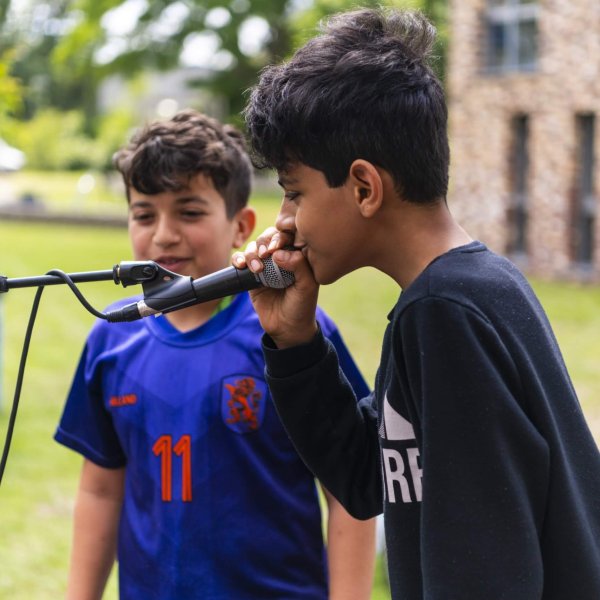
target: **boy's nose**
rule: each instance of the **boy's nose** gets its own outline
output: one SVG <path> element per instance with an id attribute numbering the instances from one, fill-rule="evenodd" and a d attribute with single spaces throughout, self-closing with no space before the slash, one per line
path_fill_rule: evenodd
<path id="1" fill-rule="evenodd" d="M 281 205 L 279 213 L 276 219 L 275 225 L 278 230 L 287 233 L 293 237 L 296 232 L 295 218 L 296 212 L 296 204 L 284 198 Z"/>
<path id="2" fill-rule="evenodd" d="M 162 247 L 167 247 L 172 245 L 178 243 L 180 239 L 180 235 L 178 230 L 170 220 L 165 218 L 163 218 L 158 220 L 153 238 L 154 243 Z"/>

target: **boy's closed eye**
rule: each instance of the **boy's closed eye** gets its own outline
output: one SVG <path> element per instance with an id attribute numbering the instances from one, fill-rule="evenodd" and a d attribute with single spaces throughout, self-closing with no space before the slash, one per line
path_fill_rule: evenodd
<path id="1" fill-rule="evenodd" d="M 154 218 L 154 214 L 149 212 L 141 212 L 137 213 L 133 213 L 132 215 L 132 219 L 137 222 L 142 223 L 148 223 Z"/>
<path id="2" fill-rule="evenodd" d="M 180 212 L 180 216 L 185 219 L 193 220 L 201 218 L 206 216 L 210 213 L 204 210 L 193 210 L 187 209 L 189 210 L 184 210 Z"/>
<path id="3" fill-rule="evenodd" d="M 297 201 L 298 197 L 299 199 L 300 193 L 298 192 L 286 191 L 284 194 L 284 200 L 287 201 L 292 202 Z"/>

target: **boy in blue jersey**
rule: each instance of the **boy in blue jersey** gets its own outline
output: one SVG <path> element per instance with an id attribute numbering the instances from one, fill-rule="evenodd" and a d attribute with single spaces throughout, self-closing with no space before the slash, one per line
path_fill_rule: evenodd
<path id="1" fill-rule="evenodd" d="M 374 526 L 354 519 L 325 491 L 329 510 L 327 556 L 324 548 L 319 503 L 314 478 L 301 461 L 279 423 L 264 380 L 264 361 L 260 346 L 261 328 L 246 292 L 225 300 L 209 302 L 156 318 L 121 324 L 96 323 L 89 336 L 55 438 L 84 456 L 84 460 L 74 518 L 74 539 L 68 585 L 68 599 L 100 598 L 117 552 L 120 595 L 122 599 L 290 600 L 369 599 L 374 559 Z M 152 260 L 172 271 L 197 278 L 228 266 L 232 249 L 242 246 L 253 229 L 256 214 L 247 205 L 251 182 L 251 166 L 238 131 L 188 109 L 166 122 L 146 126 L 115 158 L 125 182 L 129 207 L 129 232 L 135 260 Z M 333 322 L 319 311 L 320 326 L 339 351 L 344 370 L 358 395 L 368 389 L 347 351 Z"/>
<path id="2" fill-rule="evenodd" d="M 596 600 L 600 598 L 600 454 L 588 428 L 546 315 L 524 277 L 515 266 L 470 237 L 451 216 L 446 201 L 448 170 L 447 110 L 442 86 L 426 62 L 436 31 L 421 14 L 381 9 L 352 11 L 335 17 L 287 62 L 264 70 L 246 108 L 246 121 L 258 165 L 277 168 L 286 199 L 276 224 L 234 259 L 234 265 L 260 271 L 260 259 L 271 254 L 278 265 L 295 273 L 295 284 L 283 290 L 263 288 L 250 293 L 263 325 L 267 380 L 277 409 L 300 454 L 319 479 L 358 518 L 384 513 L 391 592 L 394 600 Z M 390 314 L 373 395 L 358 403 L 340 369 L 336 351 L 323 336 L 315 316 L 318 284 L 328 284 L 359 267 L 372 266 L 389 275 L 403 291 Z M 300 252 L 285 250 L 292 243 Z"/>

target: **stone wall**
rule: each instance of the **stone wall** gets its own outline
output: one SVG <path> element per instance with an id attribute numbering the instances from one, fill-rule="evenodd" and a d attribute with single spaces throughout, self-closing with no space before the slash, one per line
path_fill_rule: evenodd
<path id="1" fill-rule="evenodd" d="M 595 143 L 595 197 L 600 197 L 600 9 L 599 0 L 540 0 L 539 4 L 537 70 L 527 73 L 490 74 L 485 71 L 486 38 L 484 26 L 487 0 L 450 0 L 451 30 L 448 69 L 448 94 L 450 110 L 451 176 L 449 200 L 452 211 L 471 234 L 488 244 L 493 250 L 506 254 L 509 237 L 508 212 L 511 204 L 510 163 L 512 143 L 512 121 L 516 115 L 529 115 L 528 223 L 526 256 L 516 257 L 527 272 L 545 277 L 600 279 L 600 208 L 595 223 L 594 259 L 591 268 L 581 269 L 574 263 L 572 248 L 572 207 L 579 172 L 576 114 L 596 114 Z"/>

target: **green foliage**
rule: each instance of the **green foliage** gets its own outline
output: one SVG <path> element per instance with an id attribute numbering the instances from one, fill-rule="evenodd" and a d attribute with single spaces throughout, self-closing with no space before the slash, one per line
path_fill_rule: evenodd
<path id="1" fill-rule="evenodd" d="M 101 169 L 109 171 L 113 169 L 112 158 L 113 154 L 128 142 L 135 127 L 140 125 L 136 120 L 132 110 L 125 108 L 118 108 L 96 119 L 98 124 L 95 138 L 100 147 L 100 161 L 98 165 Z"/>
<path id="2" fill-rule="evenodd" d="M 43 109 L 31 120 L 12 124 L 6 135 L 8 141 L 26 153 L 28 165 L 32 168 L 56 170 L 62 169 L 73 170 L 97 166 L 103 162 L 99 147 L 90 139 L 83 134 L 83 115 L 76 111 L 60 112 L 55 109 Z"/>
<path id="3" fill-rule="evenodd" d="M 11 67 L 11 74 L 22 82 L 24 117 L 30 118 L 39 110 L 49 106 L 60 110 L 81 109 L 88 94 L 88 77 L 74 77 L 72 72 L 58 72 L 52 68 L 50 58 L 59 40 L 69 26 L 69 7 L 74 3 L 70 0 L 47 0 L 43 2 L 15 2 L 13 13 L 4 12 L 3 35 L 0 39 L 0 52 L 8 48 L 15 54 Z M 8 18 L 7 14 L 12 14 L 12 18 Z"/>
<path id="4" fill-rule="evenodd" d="M 7 127 L 15 145 L 25 149 L 30 165 L 41 168 L 108 168 L 112 154 L 127 136 L 118 134 L 118 122 L 127 133 L 131 127 L 126 110 L 106 118 L 98 115 L 97 96 L 100 85 L 109 75 L 120 74 L 128 83 L 144 71 L 177 69 L 185 46 L 197 35 L 209 36 L 216 45 L 213 64 L 207 64 L 193 85 L 201 88 L 224 107 L 224 119 L 239 126 L 248 90 L 256 81 L 259 71 L 267 64 L 280 61 L 315 32 L 316 22 L 330 14 L 356 7 L 379 5 L 376 0 L 314 0 L 307 8 L 300 10 L 295 0 L 233 0 L 225 4 L 220 0 L 154 0 L 145 4 L 127 32 L 110 32 L 107 23 L 114 11 L 132 3 L 125 0 L 50 0 L 20 3 L 18 18 L 7 19 L 9 0 L 0 0 L 0 25 L 4 29 L 0 42 L 0 118 L 21 108 L 25 121 L 22 134 L 2 123 L 1 135 Z M 440 58 L 434 66 L 443 76 L 446 39 L 446 0 L 390 0 L 386 5 L 421 9 L 432 18 L 440 33 L 436 53 Z M 269 31 L 262 44 L 250 49 L 240 42 L 242 29 L 258 19 Z M 100 52 L 111 45 L 119 48 L 114 57 L 99 60 Z M 223 17 L 215 20 L 215 10 Z"/>
<path id="5" fill-rule="evenodd" d="M 447 56 L 449 39 L 448 6 L 448 0 L 421 0 L 421 7 L 423 11 L 437 27 L 437 36 L 432 63 L 432 67 L 442 82 L 446 80 Z"/>
<path id="6" fill-rule="evenodd" d="M 128 35 L 112 36 L 112 41 L 123 45 L 122 53 L 101 65 L 94 61 L 95 54 L 111 37 L 105 26 L 105 19 L 125 4 L 117 0 L 81 0 L 67 11 L 67 15 L 77 11 L 85 16 L 56 45 L 51 54 L 54 69 L 66 80 L 68 73 L 73 77 L 88 77 L 89 89 L 97 89 L 98 82 L 109 74 L 119 73 L 128 77 L 145 69 L 171 69 L 177 67 L 183 47 L 198 33 L 210 34 L 216 42 L 216 53 L 228 57 L 222 65 L 206 65 L 206 73 L 195 83 L 225 102 L 228 120 L 240 123 L 240 113 L 245 103 L 245 91 L 255 83 L 259 70 L 267 64 L 279 61 L 287 56 L 313 33 L 317 21 L 330 14 L 356 7 L 380 5 L 374 0 L 315 0 L 309 8 L 299 12 L 292 0 L 271 0 L 235 1 L 225 4 L 220 0 L 189 0 L 177 4 L 187 10 L 187 16 L 169 29 L 159 27 L 173 18 L 173 3 L 163 0 L 148 3 Z M 446 0 L 392 0 L 386 5 L 410 8 L 422 8 L 443 30 Z M 268 35 L 262 46 L 250 51 L 240 43 L 240 31 L 253 19 L 261 18 L 268 27 Z M 215 22 L 211 17 L 217 9 L 225 16 L 221 22 Z M 444 38 L 442 34 L 438 48 L 443 57 Z M 443 61 L 437 65 L 443 70 Z"/>
<path id="7" fill-rule="evenodd" d="M 84 114 L 75 110 L 63 112 L 50 108 L 39 110 L 34 117 L 27 121 L 13 121 L 5 125 L 3 135 L 8 142 L 25 152 L 28 167 L 34 169 L 61 170 L 75 170 L 86 169 L 109 170 L 112 165 L 112 154 L 126 142 L 134 123 L 134 117 L 128 109 L 118 109 L 97 119 L 97 135 L 91 139 L 85 132 Z"/>
<path id="8" fill-rule="evenodd" d="M 8 9 L 10 5 L 10 0 L 0 0 L 0 27 L 3 25 L 6 19 L 6 15 L 8 11 Z"/>
<path id="9" fill-rule="evenodd" d="M 17 78 L 10 75 L 11 65 L 14 60 L 14 51 L 6 51 L 0 54 L 0 135 L 3 135 L 2 126 L 3 122 L 10 117 L 9 115 L 17 113 L 22 107 L 22 94 L 21 83 Z"/>
<path id="10" fill-rule="evenodd" d="M 229 119 L 237 120 L 244 103 L 243 93 L 254 81 L 261 66 L 287 55 L 290 47 L 287 16 L 291 9 L 292 0 L 254 0 L 250 2 L 240 1 L 224 4 L 219 0 L 189 0 L 176 4 L 188 14 L 174 26 L 164 25 L 174 19 L 173 1 L 159 0 L 148 3 L 127 35 L 112 35 L 106 29 L 104 20 L 125 4 L 122 0 L 80 0 L 69 8 L 67 15 L 80 14 L 84 15 L 68 33 L 60 39 L 51 54 L 54 70 L 63 77 L 70 75 L 77 78 L 88 77 L 90 86 L 96 90 L 98 82 L 108 75 L 118 73 L 129 77 L 146 69 L 166 70 L 176 68 L 179 64 L 181 53 L 186 43 L 196 34 L 209 32 L 217 42 L 217 51 L 225 52 L 229 58 L 226 65 L 219 68 L 206 64 L 206 73 L 197 84 L 209 90 L 228 105 Z M 262 17 L 269 23 L 270 35 L 263 49 L 248 56 L 239 45 L 239 31 L 242 26 L 254 17 Z M 110 41 L 124 45 L 121 54 L 99 65 L 95 59 L 97 52 Z M 229 17 L 220 23 L 215 23 L 210 20 L 211 9 L 218 9 Z"/>

